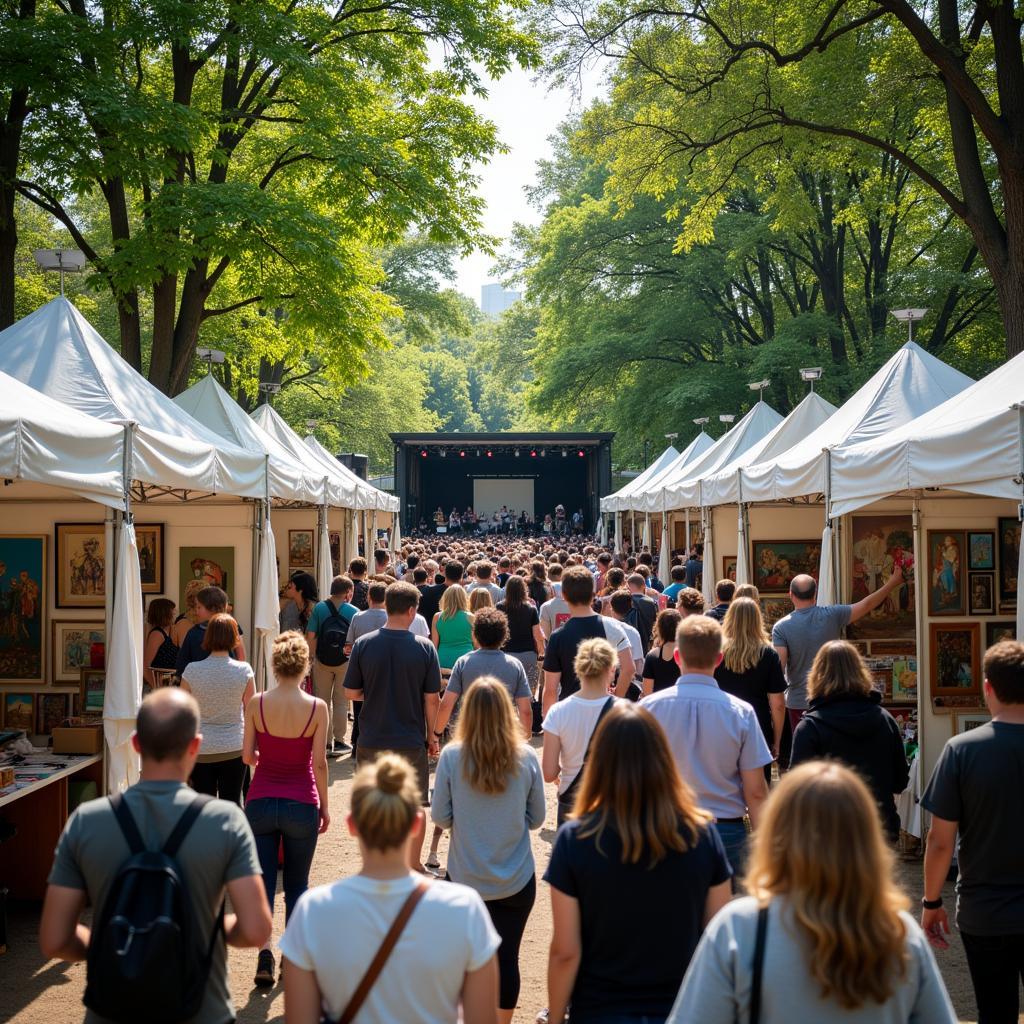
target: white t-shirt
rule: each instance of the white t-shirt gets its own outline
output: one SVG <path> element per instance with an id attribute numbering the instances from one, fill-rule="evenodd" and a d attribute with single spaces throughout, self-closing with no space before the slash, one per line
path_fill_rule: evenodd
<path id="1" fill-rule="evenodd" d="M 424 617 L 417 613 L 409 629 L 413 634 L 422 636 L 428 639 L 430 638 L 430 629 Z"/>
<path id="2" fill-rule="evenodd" d="M 639 662 L 642 664 L 645 658 L 643 651 L 640 635 L 636 628 L 623 621 L 615 620 L 625 633 L 630 643 L 634 663 Z"/>
<path id="3" fill-rule="evenodd" d="M 602 708 L 607 700 L 606 695 L 596 699 L 586 699 L 576 693 L 554 704 L 543 721 L 543 731 L 559 737 L 560 745 L 559 763 L 560 767 L 558 791 L 561 795 L 568 788 L 580 771 L 589 742 Z"/>
<path id="4" fill-rule="evenodd" d="M 358 1024 L 453 1024 L 458 1020 L 460 995 L 466 973 L 481 968 L 496 951 L 501 941 L 480 896 L 473 890 L 457 883 L 433 882 L 414 910 L 391 955 L 354 1021 Z M 422 876 L 412 874 L 397 880 L 377 880 L 358 875 L 308 890 L 298 901 L 280 944 L 282 954 L 298 967 L 315 973 L 327 1017 L 338 1020 L 409 894 Z M 339 941 L 339 927 L 358 941 Z"/>

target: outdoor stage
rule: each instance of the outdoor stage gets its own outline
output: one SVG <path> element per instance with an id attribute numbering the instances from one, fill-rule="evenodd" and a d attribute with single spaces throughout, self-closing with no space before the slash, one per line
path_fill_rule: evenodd
<path id="1" fill-rule="evenodd" d="M 454 506 L 460 513 L 471 507 L 479 514 L 488 516 L 503 505 L 520 513 L 524 508 L 538 523 L 561 502 L 569 517 L 579 508 L 583 511 L 586 530 L 592 530 L 598 519 L 600 499 L 611 491 L 611 446 L 614 433 L 467 433 L 423 434 L 391 433 L 394 444 L 395 489 L 401 501 L 402 529 L 407 532 L 416 528 L 421 519 L 433 527 L 433 515 L 439 505 L 447 518 Z"/>

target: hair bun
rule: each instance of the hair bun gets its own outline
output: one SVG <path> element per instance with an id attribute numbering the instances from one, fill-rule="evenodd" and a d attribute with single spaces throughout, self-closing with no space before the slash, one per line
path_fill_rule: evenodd
<path id="1" fill-rule="evenodd" d="M 377 776 L 377 786 L 384 794 L 393 795 L 399 793 L 405 781 L 406 771 L 403 765 L 389 759 L 385 759 L 378 765 Z"/>

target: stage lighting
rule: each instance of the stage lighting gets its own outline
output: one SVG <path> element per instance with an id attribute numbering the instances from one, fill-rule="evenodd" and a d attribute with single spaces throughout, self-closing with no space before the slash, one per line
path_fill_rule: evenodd
<path id="1" fill-rule="evenodd" d="M 425 449 L 421 449 L 420 454 L 422 458 L 426 458 L 428 454 L 426 450 Z"/>
<path id="2" fill-rule="evenodd" d="M 465 450 L 460 450 L 459 454 L 460 458 L 465 458 L 466 454 Z"/>
<path id="3" fill-rule="evenodd" d="M 547 451 L 546 449 L 541 449 L 539 453 L 540 457 L 542 458 L 546 457 Z"/>
<path id="4" fill-rule="evenodd" d="M 520 449 L 516 448 L 513 453 L 516 458 L 520 457 Z"/>
<path id="5" fill-rule="evenodd" d="M 532 457 L 537 457 L 537 452 L 534 448 L 534 450 L 531 450 L 530 455 Z"/>
<path id="6" fill-rule="evenodd" d="M 561 452 L 562 457 L 564 458 L 568 457 L 568 453 L 564 448 Z"/>
<path id="7" fill-rule="evenodd" d="M 476 453 L 476 457 L 479 458 L 481 454 L 481 450 L 477 448 Z"/>
<path id="8" fill-rule="evenodd" d="M 440 458 L 446 458 L 447 454 L 447 452 L 444 448 L 439 451 Z"/>
<path id="9" fill-rule="evenodd" d="M 492 451 L 487 449 L 486 453 L 486 457 L 491 458 L 492 456 Z"/>
<path id="10" fill-rule="evenodd" d="M 585 452 L 581 449 L 582 450 L 578 450 L 577 455 L 578 453 L 578 457 L 582 458 L 585 457 Z"/>

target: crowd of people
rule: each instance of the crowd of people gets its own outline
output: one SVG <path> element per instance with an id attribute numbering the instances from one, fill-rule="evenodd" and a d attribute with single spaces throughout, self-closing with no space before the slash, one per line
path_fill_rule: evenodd
<path id="1" fill-rule="evenodd" d="M 517 510 L 505 504 L 491 511 L 479 512 L 470 506 L 461 512 L 454 505 L 448 514 L 439 505 L 431 517 L 432 528 L 425 518 L 420 519 L 412 537 L 420 538 L 439 533 L 455 535 L 476 535 L 499 534 L 523 536 L 545 535 L 550 537 L 583 536 L 587 523 L 581 507 L 569 515 L 564 505 L 558 503 L 553 510 L 539 517 L 527 509 Z"/>
<path id="2" fill-rule="evenodd" d="M 957 914 L 982 1024 L 1017 1022 L 1018 979 L 1024 976 L 1024 862 L 1017 847 L 1018 781 L 1024 778 L 1024 644 L 1005 640 L 986 652 L 984 691 L 993 722 L 948 741 L 921 801 L 931 816 L 918 924 L 892 874 L 899 824 L 895 800 L 909 782 L 903 738 L 843 628 L 877 607 L 902 580 L 900 572 L 855 605 L 818 606 L 814 578 L 798 575 L 789 589 L 794 611 L 766 631 L 755 587 L 721 580 L 710 608 L 697 588 L 703 568 L 700 547 L 674 555 L 670 581 L 658 580 L 651 551 L 614 552 L 583 536 L 479 538 L 449 534 L 410 540 L 397 557 L 381 549 L 351 562 L 321 601 L 313 576 L 296 572 L 282 593 L 281 631 L 272 648 L 273 686 L 258 694 L 225 592 L 207 587 L 193 596 L 188 628 L 178 629 L 173 607 L 151 607 L 146 670 L 175 661 L 181 686 L 155 688 L 143 701 L 133 742 L 141 757 L 142 780 L 119 796 L 86 802 L 70 818 L 56 853 L 39 932 L 45 956 L 87 961 L 89 1021 L 144 1019 L 133 1002 L 149 981 L 166 996 L 170 1019 L 212 1024 L 233 1020 L 223 944 L 256 949 L 254 984 L 271 987 L 282 977 L 288 1024 L 328 1021 L 509 1023 L 520 1002 L 520 944 L 538 896 L 537 873 L 548 883 L 552 921 L 545 1007 L 520 1008 L 543 1023 L 632 1024 L 832 1021 L 943 1024 L 957 1020 L 935 959 L 951 933 L 941 891 L 955 853 L 959 870 Z M 358 840 L 362 867 L 355 875 L 309 889 L 318 836 L 331 827 L 329 759 L 352 756 L 356 770 L 344 826 Z M 558 828 L 547 864 L 537 864 L 530 835 L 546 821 L 545 785 L 554 786 Z M 181 883 L 177 901 L 155 896 L 154 858 Z M 286 922 L 275 957 L 271 917 L 280 869 Z M 181 920 L 172 942 L 167 919 Z"/>

